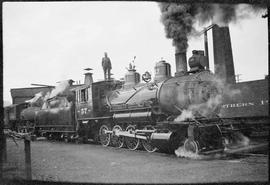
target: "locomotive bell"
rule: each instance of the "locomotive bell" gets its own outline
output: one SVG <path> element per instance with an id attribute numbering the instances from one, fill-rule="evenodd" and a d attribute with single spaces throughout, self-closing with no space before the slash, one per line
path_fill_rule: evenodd
<path id="1" fill-rule="evenodd" d="M 192 57 L 189 58 L 188 63 L 189 61 L 190 71 L 188 72 L 194 72 L 202 70 L 204 70 L 207 64 L 207 58 L 208 57 L 204 56 L 204 51 L 200 50 L 193 50 L 192 53 L 193 54 Z"/>

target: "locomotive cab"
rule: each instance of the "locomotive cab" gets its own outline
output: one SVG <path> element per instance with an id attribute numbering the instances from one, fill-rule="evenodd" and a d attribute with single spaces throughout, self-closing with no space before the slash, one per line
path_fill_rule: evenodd
<path id="1" fill-rule="evenodd" d="M 121 88 L 121 84 L 119 81 L 109 80 L 93 82 L 91 75 L 93 73 L 86 73 L 85 84 L 78 86 L 70 90 L 75 91 L 76 102 L 75 100 L 76 106 L 75 115 L 77 120 L 76 125 L 76 129 L 79 138 L 84 140 L 92 139 L 96 142 L 98 139 L 98 131 L 101 124 L 105 120 L 110 117 L 109 108 L 107 102 L 106 95 L 117 88 Z M 89 80 L 89 75 L 91 78 Z"/>
<path id="2" fill-rule="evenodd" d="M 73 89 L 71 89 L 75 92 L 76 100 L 76 113 L 78 118 L 81 119 L 94 116 L 93 115 L 93 111 L 92 94 L 92 90 L 91 85 L 84 85 L 77 87 Z"/>

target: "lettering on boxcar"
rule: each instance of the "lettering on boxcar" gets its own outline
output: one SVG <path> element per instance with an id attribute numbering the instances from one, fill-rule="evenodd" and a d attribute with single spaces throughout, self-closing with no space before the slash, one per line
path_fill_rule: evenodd
<path id="1" fill-rule="evenodd" d="M 268 105 L 269 101 L 267 100 L 261 100 L 261 101 L 256 103 L 254 102 L 241 102 L 237 103 L 227 104 L 222 105 L 222 108 L 235 108 L 244 107 L 260 105 Z"/>

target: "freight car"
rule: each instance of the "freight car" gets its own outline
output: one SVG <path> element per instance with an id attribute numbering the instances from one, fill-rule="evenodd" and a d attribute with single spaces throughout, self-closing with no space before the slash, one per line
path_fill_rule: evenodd
<path id="1" fill-rule="evenodd" d="M 10 129 L 17 132 L 29 132 L 32 128 L 33 130 L 33 122 L 31 122 L 28 120 L 22 119 L 21 115 L 22 111 L 26 110 L 30 104 L 25 102 L 25 103 L 14 104 L 9 106 L 4 107 L 4 128 L 6 129 Z"/>
<path id="2" fill-rule="evenodd" d="M 267 137 L 269 134 L 269 124 L 270 120 L 269 119 L 269 77 L 266 75 L 265 79 L 243 82 L 236 83 L 230 85 L 231 94 L 235 94 L 232 96 L 224 95 L 223 99 L 224 98 L 220 112 L 220 117 L 227 122 L 229 122 L 234 125 L 238 124 L 239 126 L 244 125 L 248 129 L 245 131 L 245 134 L 251 137 L 256 137 L 260 136 Z"/>

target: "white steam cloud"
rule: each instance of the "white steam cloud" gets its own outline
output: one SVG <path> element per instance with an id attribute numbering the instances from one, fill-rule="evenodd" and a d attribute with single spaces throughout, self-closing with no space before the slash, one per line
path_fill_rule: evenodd
<path id="1" fill-rule="evenodd" d="M 49 98 L 52 98 L 58 95 L 61 95 L 66 94 L 69 89 L 72 82 L 71 80 L 68 80 L 60 82 L 59 86 L 55 87 L 56 88 L 52 90 L 50 94 Z"/>
<path id="2" fill-rule="evenodd" d="M 188 109 L 182 111 L 181 114 L 173 121 L 184 121 L 187 119 L 191 119 L 195 117 L 195 115 L 199 114 L 199 116 L 208 117 L 216 116 L 215 115 L 216 113 L 212 110 L 217 110 L 217 108 L 221 105 L 222 99 L 222 95 L 219 94 L 215 96 L 210 98 L 207 102 L 199 104 L 194 104 L 189 106 Z"/>
<path id="3" fill-rule="evenodd" d="M 217 77 L 213 83 L 218 87 L 216 88 L 222 90 L 209 98 L 206 102 L 199 104 L 191 104 L 188 108 L 181 111 L 181 114 L 173 121 L 184 121 L 188 119 L 192 119 L 196 117 L 197 116 L 201 116 L 209 118 L 213 117 L 217 117 L 222 104 L 223 98 L 223 96 L 228 96 L 231 98 L 237 95 L 241 94 L 241 93 L 240 89 L 233 89 L 232 90 L 231 85 L 225 83 L 225 81 L 221 79 L 218 78 Z"/>
<path id="4" fill-rule="evenodd" d="M 44 99 L 44 93 L 42 92 L 40 92 L 36 94 L 35 95 L 32 99 L 24 101 L 31 104 L 31 106 L 41 107 L 43 103 Z"/>
<path id="5" fill-rule="evenodd" d="M 46 109 L 48 107 L 48 103 L 47 100 L 59 96 L 68 96 L 72 93 L 70 93 L 70 88 L 72 84 L 72 80 L 65 80 L 67 81 L 63 81 L 50 92 L 47 92 L 44 96 L 44 92 L 40 92 L 36 94 L 35 93 L 35 97 L 29 100 L 24 101 L 27 102 L 28 102 L 33 106 L 38 107 L 42 107 L 42 109 Z M 49 102 L 51 108 L 58 107 L 63 107 L 70 106 L 70 103 L 65 99 L 54 99 Z"/>

